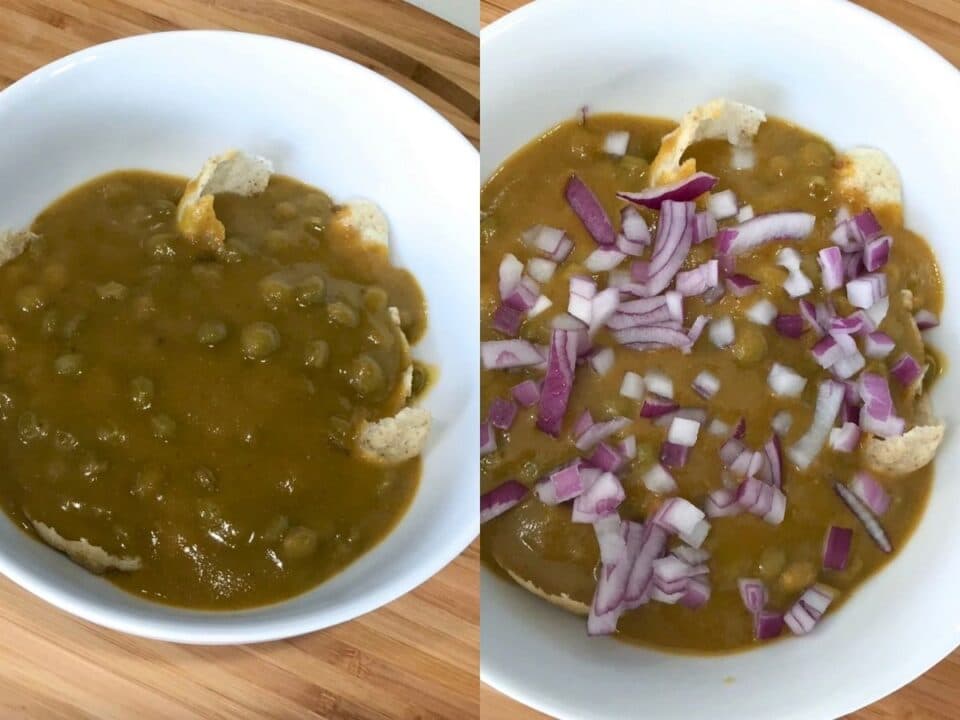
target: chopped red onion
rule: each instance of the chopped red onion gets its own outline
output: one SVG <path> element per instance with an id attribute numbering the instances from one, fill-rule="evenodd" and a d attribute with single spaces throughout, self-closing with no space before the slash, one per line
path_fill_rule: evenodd
<path id="1" fill-rule="evenodd" d="M 597 293 L 596 284 L 588 278 L 580 276 L 572 276 L 570 280 L 569 300 L 567 309 L 569 314 L 589 326 L 592 319 L 592 299 Z"/>
<path id="2" fill-rule="evenodd" d="M 585 409 L 578 417 L 573 426 L 572 431 L 573 438 L 578 438 L 584 434 L 587 430 L 595 424 L 589 409 Z"/>
<path id="3" fill-rule="evenodd" d="M 754 615 L 754 638 L 758 640 L 764 640 L 773 639 L 780 636 L 784 625 L 784 615 L 775 611 L 769 611 L 763 610 Z"/>
<path id="4" fill-rule="evenodd" d="M 749 203 L 739 208 L 736 218 L 739 223 L 743 223 L 754 218 L 755 214 L 753 207 Z"/>
<path id="5" fill-rule="evenodd" d="M 704 513 L 684 498 L 673 497 L 664 501 L 652 518 L 652 522 L 671 533 L 675 534 L 682 540 L 693 547 L 699 548 L 709 531 L 709 523 L 706 523 Z"/>
<path id="6" fill-rule="evenodd" d="M 829 444 L 832 449 L 838 452 L 851 453 L 857 449 L 860 437 L 860 429 L 858 425 L 852 422 L 844 422 L 840 428 L 832 428 L 829 435 Z"/>
<path id="7" fill-rule="evenodd" d="M 779 363 L 774 363 L 768 375 L 767 381 L 769 386 L 775 395 L 786 397 L 799 397 L 807 382 L 805 378 L 794 371 L 790 368 Z"/>
<path id="8" fill-rule="evenodd" d="M 629 145 L 630 133 L 627 131 L 611 131 L 606 134 L 603 145 L 603 150 L 605 153 L 617 156 L 622 156 L 626 154 Z"/>
<path id="9" fill-rule="evenodd" d="M 511 479 L 482 495 L 480 499 L 480 520 L 482 524 L 502 514 L 521 502 L 528 492 L 527 488 L 517 481 Z"/>
<path id="10" fill-rule="evenodd" d="M 680 468 L 685 466 L 688 459 L 690 447 L 669 441 L 665 441 L 661 446 L 660 456 L 659 457 L 660 461 L 664 466 L 674 468 Z"/>
<path id="11" fill-rule="evenodd" d="M 527 272 L 534 280 L 540 283 L 546 283 L 551 280 L 558 264 L 548 259 L 537 257 L 528 259 L 526 268 Z"/>
<path id="12" fill-rule="evenodd" d="M 736 502 L 744 510 L 761 518 L 770 524 L 777 525 L 781 523 L 785 515 L 786 501 L 785 496 L 781 490 L 754 477 L 746 477 L 736 491 Z"/>
<path id="13" fill-rule="evenodd" d="M 585 259 L 584 263 L 585 267 L 593 273 L 605 272 L 614 269 L 626 259 L 627 254 L 614 247 L 600 247 L 595 250 Z"/>
<path id="14" fill-rule="evenodd" d="M 733 274 L 726 277 L 725 282 L 727 288 L 735 297 L 743 297 L 753 292 L 759 286 L 759 282 L 743 274 Z"/>
<path id="15" fill-rule="evenodd" d="M 583 462 L 580 458 L 554 471 L 535 485 L 534 490 L 541 502 L 548 505 L 556 505 L 574 499 L 584 492 L 595 479 L 589 474 L 583 472 Z"/>
<path id="16" fill-rule="evenodd" d="M 834 489 L 844 503 L 862 524 L 871 538 L 883 552 L 892 553 L 892 545 L 885 531 L 869 508 L 850 489 L 838 482 L 834 482 Z"/>
<path id="17" fill-rule="evenodd" d="M 625 608 L 625 600 L 629 579 L 635 566 L 642 542 L 643 526 L 638 523 L 627 522 L 624 551 L 617 559 L 615 563 L 602 566 L 594 596 L 588 616 L 587 627 L 589 635 L 609 634 L 615 631 L 620 616 Z"/>
<path id="18" fill-rule="evenodd" d="M 805 322 L 802 316 L 798 314 L 781 314 L 775 318 L 774 325 L 778 332 L 783 336 L 795 339 L 800 337 L 806 331 Z"/>
<path id="19" fill-rule="evenodd" d="M 865 322 L 870 322 L 863 310 L 859 310 L 846 317 L 835 317 L 831 319 L 828 328 L 828 332 L 833 335 L 844 335 L 859 334 L 864 330 Z"/>
<path id="20" fill-rule="evenodd" d="M 667 398 L 648 392 L 646 395 L 640 410 L 640 416 L 646 418 L 657 418 L 676 410 L 679 406 L 671 399 Z"/>
<path id="21" fill-rule="evenodd" d="M 890 373 L 903 387 L 909 387 L 922 378 L 924 371 L 918 362 L 908 353 L 904 353 L 890 368 Z"/>
<path id="22" fill-rule="evenodd" d="M 676 415 L 672 420 L 669 427 L 667 437 L 668 442 L 687 447 L 693 447 L 696 443 L 698 438 L 701 422 Z"/>
<path id="23" fill-rule="evenodd" d="M 892 242 L 892 238 L 888 235 L 883 235 L 867 242 L 864 248 L 862 261 L 864 266 L 868 272 L 874 272 L 878 270 L 888 262 Z"/>
<path id="24" fill-rule="evenodd" d="M 511 388 L 511 394 L 515 401 L 524 407 L 531 407 L 539 402 L 540 390 L 538 384 L 532 380 L 525 380 Z"/>
<path id="25" fill-rule="evenodd" d="M 752 322 L 762 325 L 769 325 L 778 314 L 777 308 L 772 302 L 765 298 L 761 298 L 754 303 L 745 313 L 746 317 Z"/>
<path id="26" fill-rule="evenodd" d="M 598 478 L 582 493 L 575 498 L 571 516 L 571 520 L 576 523 L 592 523 L 604 516 L 615 512 L 626 497 L 625 492 L 619 479 L 612 472 L 602 472 Z"/>
<path id="27" fill-rule="evenodd" d="M 637 447 L 636 436 L 630 435 L 620 442 L 616 448 L 619 454 L 628 460 L 636 458 L 637 452 Z"/>
<path id="28" fill-rule="evenodd" d="M 697 172 L 692 175 L 676 182 L 651 188 L 638 192 L 618 192 L 617 197 L 635 204 L 659 210 L 665 201 L 681 202 L 694 200 L 705 192 L 709 192 L 716 184 L 717 178 L 704 172 Z"/>
<path id="29" fill-rule="evenodd" d="M 675 481 L 666 469 L 660 463 L 656 463 L 642 475 L 642 481 L 645 487 L 651 492 L 659 494 L 668 494 L 675 493 L 678 489 Z"/>
<path id="30" fill-rule="evenodd" d="M 645 394 L 645 386 L 643 377 L 632 371 L 628 371 L 624 373 L 619 392 L 623 396 L 638 401 L 643 401 Z"/>
<path id="31" fill-rule="evenodd" d="M 728 346 L 734 342 L 735 336 L 735 329 L 732 319 L 728 316 L 724 316 L 719 318 L 715 318 L 711 321 L 708 332 L 711 342 L 720 349 Z"/>
<path id="32" fill-rule="evenodd" d="M 496 435 L 489 422 L 483 422 L 480 426 L 480 453 L 481 457 L 496 451 L 497 447 L 496 439 Z"/>
<path id="33" fill-rule="evenodd" d="M 894 349 L 895 345 L 894 341 L 886 334 L 880 331 L 875 331 L 867 334 L 864 343 L 864 354 L 869 358 L 879 358 L 886 357 Z"/>
<path id="34" fill-rule="evenodd" d="M 594 522 L 593 525 L 597 539 L 600 552 L 601 564 L 610 565 L 618 561 L 626 551 L 626 539 L 628 528 L 627 524 L 622 522 L 618 514 L 614 513 L 605 516 Z"/>
<path id="35" fill-rule="evenodd" d="M 695 214 L 692 240 L 693 244 L 698 244 L 715 237 L 718 231 L 717 219 L 707 211 L 702 211 Z"/>
<path id="36" fill-rule="evenodd" d="M 689 609 L 697 609 L 703 606 L 709 601 L 711 594 L 711 589 L 710 585 L 700 578 L 692 578 L 687 581 L 685 593 L 678 602 L 685 607 Z"/>
<path id="37" fill-rule="evenodd" d="M 512 400 L 501 398 L 496 398 L 491 404 L 489 411 L 489 416 L 490 424 L 495 427 L 504 430 L 508 430 L 512 425 L 516 417 L 518 409 L 516 404 Z"/>
<path id="38" fill-rule="evenodd" d="M 746 608 L 751 614 L 755 614 L 763 610 L 768 602 L 768 593 L 765 585 L 762 580 L 755 578 L 741 578 L 737 581 L 741 598 Z"/>
<path id="39" fill-rule="evenodd" d="M 565 196 L 568 203 L 595 241 L 602 246 L 613 246 L 616 241 L 616 233 L 606 212 L 594 193 L 587 185 L 575 175 L 571 175 L 565 188 Z"/>
<path id="40" fill-rule="evenodd" d="M 816 362 L 822 367 L 826 369 L 830 368 L 843 357 L 848 350 L 840 344 L 835 336 L 827 335 L 820 340 L 811 348 L 811 352 Z"/>
<path id="41" fill-rule="evenodd" d="M 588 460 L 588 462 L 592 465 L 606 472 L 617 472 L 623 465 L 626 459 L 620 455 L 618 451 L 604 442 L 599 442 Z"/>
<path id="42" fill-rule="evenodd" d="M 618 310 L 620 303 L 620 298 L 619 291 L 615 288 L 606 288 L 595 295 L 590 301 L 591 305 L 590 313 L 591 317 L 588 332 L 591 337 L 594 334 L 605 324 L 609 321 Z"/>
<path id="43" fill-rule="evenodd" d="M 937 315 L 925 309 L 922 309 L 916 313 L 915 312 L 914 319 L 918 328 L 922 331 L 937 327 L 939 324 L 939 319 Z"/>
<path id="44" fill-rule="evenodd" d="M 806 295 L 812 291 L 813 287 L 813 282 L 799 269 L 797 270 L 790 270 L 788 276 L 782 285 L 791 298 L 798 298 Z"/>
<path id="45" fill-rule="evenodd" d="M 693 296 L 700 295 L 710 288 L 717 287 L 719 283 L 719 274 L 718 263 L 717 259 L 712 259 L 691 270 L 677 273 L 675 282 L 677 291 L 683 296 Z"/>
<path id="46" fill-rule="evenodd" d="M 528 318 L 533 318 L 550 308 L 552 305 L 552 301 L 545 295 L 540 295 L 534 305 L 530 310 L 527 315 Z"/>
<path id="47" fill-rule="evenodd" d="M 887 281 L 885 275 L 878 273 L 863 275 L 846 283 L 847 298 L 854 307 L 869 308 L 879 300 L 887 295 Z"/>
<path id="48" fill-rule="evenodd" d="M 882 227 L 870 209 L 868 208 L 852 218 L 852 225 L 851 229 L 857 237 L 860 245 L 878 236 L 882 233 Z"/>
<path id="49" fill-rule="evenodd" d="M 543 225 L 536 225 L 524 232 L 522 238 L 525 244 L 534 248 L 552 260 L 558 263 L 563 262 L 573 249 L 573 242 L 568 238 L 563 230 Z"/>
<path id="50" fill-rule="evenodd" d="M 818 455 L 826 442 L 830 430 L 834 425 L 844 397 L 844 386 L 840 383 L 830 380 L 824 380 L 819 384 L 817 399 L 812 422 L 806 433 L 788 450 L 789 457 L 801 470 L 806 469 Z"/>
<path id="51" fill-rule="evenodd" d="M 719 437 L 727 437 L 730 433 L 731 427 L 726 423 L 717 418 L 711 420 L 707 430 L 709 434 Z"/>
<path id="52" fill-rule="evenodd" d="M 903 434 L 904 421 L 893 413 L 894 407 L 887 380 L 881 375 L 865 372 L 860 376 L 858 390 L 863 403 L 860 413 L 859 422 L 862 430 L 872 433 L 881 437 L 890 437 Z"/>
<path id="53" fill-rule="evenodd" d="M 596 443 L 613 435 L 627 427 L 631 422 L 628 418 L 622 417 L 616 417 L 607 421 L 592 424 L 581 434 L 577 438 L 575 444 L 578 449 L 582 451 L 586 451 L 592 448 Z"/>
<path id="54" fill-rule="evenodd" d="M 653 250 L 645 280 L 639 280 L 634 273 L 634 280 L 643 284 L 645 296 L 656 296 L 666 289 L 682 265 L 690 250 L 693 232 L 694 204 L 665 200 L 662 205 Z M 641 263 L 634 263 L 633 272 Z"/>
<path id="55" fill-rule="evenodd" d="M 702 425 L 706 420 L 706 410 L 702 408 L 692 407 L 683 407 L 675 410 L 659 417 L 653 421 L 655 426 L 660 427 L 669 428 L 674 418 L 679 417 L 697 422 Z"/>
<path id="56" fill-rule="evenodd" d="M 615 354 L 612 348 L 602 348 L 590 356 L 590 364 L 594 371 L 602 376 L 611 370 L 615 361 Z"/>
<path id="57" fill-rule="evenodd" d="M 662 372 L 650 370 L 644 377 L 644 379 L 647 391 L 663 398 L 673 398 L 674 391 L 672 379 Z"/>
<path id="58" fill-rule="evenodd" d="M 699 315 L 694 321 L 688 331 L 688 337 L 689 343 L 684 352 L 686 353 L 690 352 L 703 331 L 707 326 L 709 322 L 709 318 L 705 315 Z"/>
<path id="59" fill-rule="evenodd" d="M 752 145 L 734 145 L 731 149 L 731 168 L 734 170 L 751 170 L 755 165 L 755 153 Z"/>
<path id="60" fill-rule="evenodd" d="M 782 447 L 778 433 L 773 433 L 772 435 L 763 446 L 763 451 L 766 461 L 766 467 L 769 472 L 769 483 L 777 488 L 782 488 L 784 480 L 782 453 Z"/>
<path id="61" fill-rule="evenodd" d="M 520 282 L 524 268 L 523 263 L 518 260 L 513 254 L 507 253 L 503 257 L 499 266 L 499 292 L 501 300 L 506 300 Z"/>
<path id="62" fill-rule="evenodd" d="M 777 212 L 754 217 L 733 228 L 724 229 L 717 236 L 717 251 L 724 254 L 738 254 L 752 249 L 769 241 L 806 238 L 812 232 L 815 222 L 815 216 L 801 212 Z"/>
<path id="63" fill-rule="evenodd" d="M 543 364 L 544 358 L 536 346 L 525 340 L 513 339 L 498 341 L 487 341 L 481 343 L 481 358 L 484 369 L 506 369 Z"/>
<path id="64" fill-rule="evenodd" d="M 831 525 L 828 529 L 824 541 L 822 552 L 822 564 L 825 569 L 842 571 L 846 568 L 852 543 L 853 532 L 852 528 L 841 527 Z"/>
<path id="65" fill-rule="evenodd" d="M 705 370 L 699 373 L 694 379 L 692 383 L 693 390 L 699 395 L 705 399 L 710 399 L 719 391 L 721 383 L 718 377 L 709 371 Z"/>
<path id="66" fill-rule="evenodd" d="M 834 245 L 821 249 L 818 253 L 818 262 L 821 268 L 821 279 L 823 287 L 826 292 L 830 292 L 843 286 L 845 275 L 842 254 L 840 248 Z"/>
<path id="67" fill-rule="evenodd" d="M 785 410 L 781 410 L 776 413 L 771 422 L 771 425 L 774 431 L 779 435 L 785 435 L 791 428 L 793 420 L 792 414 Z"/>
<path id="68" fill-rule="evenodd" d="M 817 308 L 813 303 L 807 300 L 799 300 L 799 307 L 800 313 L 806 322 L 813 330 L 819 336 L 824 334 L 824 329 L 819 322 Z"/>
<path id="69" fill-rule="evenodd" d="M 890 503 L 890 498 L 883 486 L 870 474 L 864 471 L 857 471 L 850 483 L 849 490 L 869 508 L 874 515 L 881 516 L 887 511 Z"/>
<path id="70" fill-rule="evenodd" d="M 667 587 L 679 581 L 709 574 L 709 570 L 706 565 L 698 564 L 691 564 L 673 554 L 669 554 L 654 560 L 653 565 L 654 576 L 660 585 Z"/>
<path id="71" fill-rule="evenodd" d="M 559 435 L 574 381 L 574 372 L 577 355 L 578 336 L 574 331 L 554 329 L 552 333 L 546 372 L 540 398 L 537 426 L 542 431 L 555 437 Z"/>
<path id="72" fill-rule="evenodd" d="M 492 328 L 505 335 L 513 337 L 517 335 L 523 320 L 523 313 L 506 305 L 500 305 L 494 313 L 492 320 Z"/>
<path id="73" fill-rule="evenodd" d="M 503 300 L 503 304 L 517 310 L 523 312 L 532 308 L 540 294 L 539 286 L 531 277 L 524 275 Z"/>
<path id="74" fill-rule="evenodd" d="M 816 625 L 830 604 L 834 596 L 834 591 L 825 585 L 817 584 L 806 590 L 797 601 L 787 612 L 784 616 L 784 622 L 791 630 L 795 634 L 799 635 L 809 633 Z"/>
<path id="75" fill-rule="evenodd" d="M 641 213 L 631 205 L 621 208 L 621 231 L 625 239 L 631 242 L 644 246 L 649 245 L 651 238 L 648 227 Z"/>
<path id="76" fill-rule="evenodd" d="M 710 195 L 707 200 L 707 208 L 717 221 L 733 217 L 737 214 L 738 204 L 736 196 L 732 190 L 727 189 Z"/>
<path id="77" fill-rule="evenodd" d="M 845 355 L 830 368 L 832 374 L 839 379 L 846 379 L 852 377 L 865 367 L 866 362 L 863 356 L 855 349 L 851 354 Z"/>
<path id="78" fill-rule="evenodd" d="M 884 296 L 873 305 L 865 310 L 868 317 L 875 327 L 879 327 L 885 318 L 889 308 L 889 296 Z"/>
<path id="79" fill-rule="evenodd" d="M 735 490 L 724 488 L 720 488 L 710 492 L 705 502 L 705 510 L 706 516 L 711 518 L 733 516 L 741 514 L 742 508 L 736 503 L 736 494 Z"/>

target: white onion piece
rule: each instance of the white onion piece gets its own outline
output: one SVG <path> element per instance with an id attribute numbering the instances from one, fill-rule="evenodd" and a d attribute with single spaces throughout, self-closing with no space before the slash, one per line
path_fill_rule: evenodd
<path id="1" fill-rule="evenodd" d="M 886 316 L 889 308 L 889 296 L 885 296 L 876 302 L 877 303 L 864 310 L 875 327 L 879 328 Z"/>
<path id="2" fill-rule="evenodd" d="M 767 381 L 769 386 L 775 395 L 786 397 L 799 397 L 805 387 L 807 380 L 803 377 L 788 367 L 778 363 L 774 363 L 768 375 Z"/>
<path id="3" fill-rule="evenodd" d="M 687 447 L 691 447 L 695 446 L 698 436 L 700 428 L 700 422 L 679 416 L 675 416 L 672 420 L 668 429 L 667 440 L 668 442 Z"/>
<path id="4" fill-rule="evenodd" d="M 776 306 L 769 300 L 763 298 L 754 303 L 745 313 L 746 317 L 751 321 L 757 324 L 764 325 L 769 325 L 774 320 L 778 313 Z"/>
<path id="5" fill-rule="evenodd" d="M 735 336 L 735 329 L 732 319 L 725 315 L 724 317 L 713 319 L 710 324 L 708 331 L 709 337 L 712 343 L 719 348 L 723 348 L 728 346 L 734 342 Z"/>
<path id="6" fill-rule="evenodd" d="M 708 427 L 708 432 L 712 435 L 719 437 L 725 437 L 729 436 L 731 429 L 729 424 L 715 418 L 710 423 Z"/>
<path id="7" fill-rule="evenodd" d="M 754 218 L 755 214 L 753 209 L 751 205 L 747 204 L 740 208 L 736 216 L 738 222 L 742 223 Z"/>
<path id="8" fill-rule="evenodd" d="M 556 263 L 545 258 L 534 257 L 528 260 L 527 265 L 527 272 L 533 279 L 542 284 L 549 282 L 552 278 L 557 267 Z"/>
<path id="9" fill-rule="evenodd" d="M 615 354 L 613 348 L 602 348 L 592 355 L 589 361 L 591 366 L 595 372 L 602 376 L 609 372 L 612 368 L 615 360 Z"/>
<path id="10" fill-rule="evenodd" d="M 551 307 L 553 303 L 546 295 L 540 295 L 537 299 L 532 308 L 528 311 L 527 316 L 528 318 L 532 318 L 542 313 Z"/>
<path id="11" fill-rule="evenodd" d="M 674 479 L 661 464 L 657 463 L 651 467 L 648 471 L 643 474 L 642 481 L 645 487 L 650 491 L 659 494 L 667 494 L 676 492 L 677 486 Z"/>
<path id="12" fill-rule="evenodd" d="M 626 154 L 629 145 L 630 133 L 627 131 L 613 131 L 607 133 L 604 139 L 603 146 L 603 151 L 608 154 L 618 156 L 622 156 Z"/>
<path id="13" fill-rule="evenodd" d="M 718 220 L 726 219 L 735 216 L 738 210 L 738 205 L 736 196 L 733 191 L 728 189 L 708 196 L 707 203 L 707 207 L 710 213 Z"/>
<path id="14" fill-rule="evenodd" d="M 673 383 L 670 377 L 661 372 L 655 371 L 650 371 L 644 376 L 644 380 L 647 392 L 666 398 L 672 399 L 674 395 Z"/>
<path id="15" fill-rule="evenodd" d="M 801 258 L 798 252 L 793 247 L 784 247 L 777 252 L 776 259 L 776 263 L 789 271 L 800 269 Z"/>
<path id="16" fill-rule="evenodd" d="M 719 391 L 721 384 L 719 378 L 711 372 L 704 370 L 699 373 L 694 379 L 692 383 L 692 387 L 696 393 L 705 399 L 710 399 Z"/>
<path id="17" fill-rule="evenodd" d="M 785 435 L 789 430 L 792 425 L 793 419 L 792 414 L 785 410 L 781 410 L 774 416 L 771 422 L 771 428 L 780 435 Z"/>
<path id="18" fill-rule="evenodd" d="M 755 153 L 752 145 L 734 145 L 731 150 L 731 167 L 735 170 L 748 170 L 753 168 L 755 164 Z"/>
<path id="19" fill-rule="evenodd" d="M 644 378 L 640 375 L 632 371 L 626 371 L 623 377 L 620 388 L 620 395 L 638 401 L 642 401 L 645 395 L 645 387 Z"/>

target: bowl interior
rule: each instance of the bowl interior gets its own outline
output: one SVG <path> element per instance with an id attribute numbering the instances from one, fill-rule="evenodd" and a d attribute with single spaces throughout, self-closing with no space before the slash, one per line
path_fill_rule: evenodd
<path id="1" fill-rule="evenodd" d="M 235 613 L 190 612 L 141 601 L 92 576 L 0 519 L 0 571 L 43 598 L 83 617 L 128 632 L 178 641 L 213 643 L 270 639 L 309 631 L 347 620 L 393 599 L 430 577 L 460 552 L 477 534 L 476 495 L 479 471 L 467 458 L 476 457 L 478 332 L 477 153 L 451 125 L 413 95 L 360 66 L 319 50 L 276 39 L 236 33 L 192 32 L 142 36 L 91 48 L 41 69 L 0 94 L 0 164 L 6 176 L 0 200 L 0 227 L 21 227 L 62 192 L 98 174 L 120 168 L 138 168 L 192 175 L 208 156 L 234 146 L 272 158 L 277 170 L 322 188 L 341 201 L 362 195 L 381 204 L 391 223 L 393 257 L 416 275 L 426 293 L 430 320 L 427 335 L 414 352 L 441 371 L 425 402 L 434 415 L 434 431 L 426 455 L 421 486 L 407 515 L 385 541 L 327 583 L 286 603 Z"/>
<path id="2" fill-rule="evenodd" d="M 873 145 L 889 153 L 903 177 L 907 223 L 929 239 L 947 276 L 943 325 L 930 337 L 951 358 L 960 351 L 959 286 L 948 273 L 960 263 L 960 248 L 955 241 L 955 189 L 960 186 L 960 144 L 949 120 L 960 108 L 960 74 L 938 55 L 892 25 L 848 3 L 825 0 L 791 3 L 732 0 L 721 3 L 615 0 L 593 3 L 588 11 L 574 0 L 530 4 L 482 32 L 482 177 L 486 177 L 515 150 L 586 103 L 591 109 L 673 117 L 711 98 L 723 96 L 747 102 L 821 133 L 838 147 Z M 587 639 L 583 622 L 484 572 L 482 578 L 482 674 L 485 681 L 520 700 L 562 718 L 671 718 L 736 717 L 740 719 L 834 718 L 877 699 L 917 676 L 960 644 L 956 594 L 960 586 L 960 559 L 953 536 L 960 489 L 949 471 L 960 459 L 956 428 L 960 412 L 950 400 L 960 389 L 960 374 L 954 369 L 938 385 L 933 402 L 948 426 L 929 507 L 919 528 L 894 561 L 806 639 L 777 643 L 754 652 L 710 658 L 673 655 L 631 647 L 609 639 Z"/>

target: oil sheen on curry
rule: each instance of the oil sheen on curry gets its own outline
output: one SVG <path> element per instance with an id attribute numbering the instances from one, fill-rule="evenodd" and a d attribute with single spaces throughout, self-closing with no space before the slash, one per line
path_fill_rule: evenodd
<path id="1" fill-rule="evenodd" d="M 425 302 L 414 277 L 388 261 L 385 219 L 371 202 L 335 205 L 325 193 L 287 177 L 272 175 L 267 161 L 231 152 L 211 160 L 185 190 L 186 179 L 138 171 L 114 172 L 80 185 L 39 214 L 28 232 L 7 237 L 4 249 L 12 257 L 0 269 L 0 438 L 5 470 L 0 481 L 0 504 L 16 523 L 125 590 L 151 600 L 192 608 L 231 609 L 273 603 L 310 589 L 343 568 L 382 539 L 402 516 L 416 490 L 428 416 L 408 404 L 423 386 L 424 374 L 413 368 L 410 347 L 426 328 Z"/>
<path id="2" fill-rule="evenodd" d="M 504 577 L 587 620 L 587 631 L 663 648 L 696 652 L 729 651 L 811 631 L 907 542 L 925 507 L 944 425 L 934 418 L 926 393 L 942 366 L 921 332 L 936 325 L 943 299 L 939 267 L 927 242 L 904 227 L 898 175 L 884 154 L 868 148 L 842 152 L 808 131 L 740 104 L 717 99 L 688 113 L 681 122 L 625 115 L 592 115 L 560 124 L 513 155 L 487 180 L 482 192 L 482 547 L 484 562 Z"/>

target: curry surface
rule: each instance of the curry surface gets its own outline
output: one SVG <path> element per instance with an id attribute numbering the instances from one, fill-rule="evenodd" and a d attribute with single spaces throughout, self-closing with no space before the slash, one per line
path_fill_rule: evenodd
<path id="1" fill-rule="evenodd" d="M 3 454 L 0 505 L 16 522 L 32 533 L 29 518 L 46 523 L 71 540 L 82 537 L 116 555 L 141 557 L 142 569 L 130 573 L 110 572 L 108 578 L 124 589 L 153 600 L 198 608 L 237 608 L 270 603 L 303 592 L 337 572 L 384 537 L 408 507 L 419 479 L 419 458 L 395 467 L 370 466 L 350 457 L 351 436 L 360 420 L 391 416 L 405 404 L 400 379 L 410 354 L 386 308 L 398 306 L 404 332 L 412 343 L 422 334 L 426 320 L 423 295 L 411 274 L 390 265 L 386 253 L 362 248 L 351 232 L 331 225 L 332 202 L 325 194 L 289 178 L 274 176 L 265 192 L 255 197 L 217 196 L 216 212 L 227 228 L 226 251 L 217 258 L 200 258 L 176 233 L 176 205 L 186 179 L 134 171 L 109 174 L 80 186 L 42 212 L 31 227 L 39 238 L 0 271 L 0 450 Z"/>
<path id="2" fill-rule="evenodd" d="M 685 298 L 685 317 L 732 315 L 737 330 L 733 347 L 719 350 L 704 336 L 689 357 L 676 350 L 638 352 L 617 346 L 603 329 L 595 344 L 616 348 L 616 365 L 605 377 L 579 367 L 561 438 L 556 440 L 535 429 L 536 407 L 521 410 L 509 433 L 498 433 L 499 450 L 481 459 L 482 492 L 512 477 L 531 487 L 542 476 L 579 455 L 570 437 L 571 422 L 588 407 L 597 421 L 621 414 L 638 420 L 622 434 L 636 434 L 639 455 L 622 473 L 627 499 L 619 510 L 624 519 L 645 520 L 663 499 L 645 490 L 640 476 L 656 459 L 666 431 L 638 417 L 638 404 L 618 394 L 624 371 L 664 370 L 672 379 L 679 406 L 707 407 L 710 415 L 733 425 L 740 416 L 747 418 L 746 444 L 757 448 L 769 437 L 771 420 L 779 409 L 793 413 L 792 427 L 782 439 L 786 448 L 804 434 L 810 424 L 818 381 L 827 376 L 808 352 L 816 339 L 808 331 L 799 341 L 781 337 L 774 328 L 751 324 L 742 313 L 761 297 L 767 297 L 783 312 L 796 313 L 797 304 L 780 287 L 787 273 L 773 262 L 780 243 L 738 257 L 736 269 L 762 282 L 762 289 L 741 300 L 729 294 L 709 307 L 699 298 Z M 752 645 L 752 618 L 743 606 L 737 586 L 738 577 L 763 577 L 770 591 L 770 608 L 787 609 L 807 586 L 818 580 L 840 590 L 830 612 L 872 573 L 889 561 L 831 489 L 835 478 L 847 482 L 858 467 L 856 454 L 835 453 L 827 447 L 804 473 L 785 459 L 784 490 L 788 499 L 785 522 L 775 527 L 752 515 L 716 518 L 704 547 L 710 551 L 711 600 L 699 610 L 652 602 L 621 617 L 617 637 L 665 648 L 694 651 L 728 651 Z M 555 303 L 550 311 L 525 322 L 519 336 L 538 343 L 549 343 L 551 317 L 566 309 L 570 276 L 590 274 L 581 263 L 596 246 L 564 199 L 563 188 L 574 172 L 594 191 L 612 219 L 618 219 L 621 205 L 614 192 L 644 189 L 646 167 L 674 122 L 626 115 L 591 116 L 583 128 L 573 120 L 554 128 L 510 157 L 482 188 L 482 340 L 503 339 L 492 327 L 492 316 L 498 304 L 498 264 L 507 251 L 526 261 L 532 254 L 519 237 L 524 230 L 540 223 L 565 229 L 576 248 L 541 291 Z M 687 152 L 699 169 L 719 177 L 718 189 L 731 189 L 758 214 L 786 209 L 810 212 L 818 218 L 815 230 L 804 242 L 790 243 L 803 254 L 802 268 L 818 288 L 808 299 L 823 300 L 815 251 L 828 245 L 835 212 L 843 204 L 857 211 L 862 199 L 839 197 L 834 188 L 834 151 L 823 139 L 782 121 L 771 119 L 762 125 L 755 140 L 756 164 L 753 170 L 735 171 L 730 168 L 731 146 L 721 141 L 700 142 Z M 508 569 L 553 595 L 562 593 L 589 605 L 595 588 L 599 554 L 593 526 L 571 522 L 569 503 L 546 507 L 532 492 L 522 504 L 482 526 L 483 559 L 496 570 Z M 892 307 L 881 327 L 898 345 L 886 360 L 868 360 L 867 370 L 882 371 L 905 351 L 923 359 L 925 348 L 910 313 L 898 300 L 902 287 L 914 292 L 916 308 L 940 312 L 943 291 L 937 263 L 926 241 L 895 223 L 896 213 L 875 209 L 886 231 L 895 238 L 886 270 Z M 932 465 L 908 476 L 879 479 L 891 495 L 891 507 L 881 519 L 896 548 L 905 542 L 922 514 L 932 481 Z M 671 470 L 684 497 L 699 505 L 708 491 L 722 486 L 718 449 L 723 440 L 706 432 L 705 426 L 685 468 Z M 822 543 L 829 525 L 855 528 L 850 562 L 843 572 L 821 570 Z M 789 366 L 809 379 L 801 399 L 773 397 L 765 379 L 774 360 Z M 482 372 L 483 417 L 494 398 L 509 397 L 510 388 L 528 377 L 539 380 L 539 370 Z M 622 160 L 604 154 L 601 149 L 606 131 L 630 130 L 630 148 Z M 706 368 L 721 380 L 721 390 L 707 403 L 691 389 L 692 378 Z M 895 381 L 890 384 L 898 411 L 911 424 L 914 402 Z M 713 256 L 712 241 L 693 247 L 683 269 L 694 267 Z M 839 315 L 853 309 L 836 293 L 832 295 Z M 927 359 L 937 373 L 937 357 L 928 352 Z M 644 210 L 648 224 L 656 217 Z"/>

